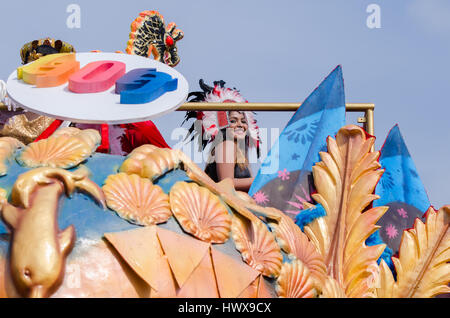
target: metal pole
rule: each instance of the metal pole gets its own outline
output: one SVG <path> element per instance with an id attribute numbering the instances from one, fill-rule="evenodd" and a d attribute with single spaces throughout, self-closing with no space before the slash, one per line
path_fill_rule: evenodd
<path id="1" fill-rule="evenodd" d="M 190 102 L 184 104 L 177 109 L 177 111 L 191 111 L 195 110 L 200 111 L 228 111 L 232 110 L 239 111 L 288 111 L 295 112 L 301 105 L 301 103 L 214 103 L 194 102 Z M 346 112 L 365 112 L 365 117 L 359 119 L 358 121 L 363 124 L 364 128 L 369 135 L 374 135 L 374 113 L 375 105 L 372 103 L 346 103 Z M 371 150 L 374 151 L 374 145 Z"/>
<path id="2" fill-rule="evenodd" d="M 190 102 L 182 105 L 176 111 L 190 111 L 194 110 L 205 111 L 211 110 L 212 111 L 222 111 L 226 110 L 247 111 L 296 111 L 300 106 L 301 108 L 301 103 L 214 103 L 194 102 Z M 346 110 L 349 111 L 355 112 L 359 111 L 363 112 L 369 109 L 374 109 L 375 105 L 370 103 L 346 103 Z"/>

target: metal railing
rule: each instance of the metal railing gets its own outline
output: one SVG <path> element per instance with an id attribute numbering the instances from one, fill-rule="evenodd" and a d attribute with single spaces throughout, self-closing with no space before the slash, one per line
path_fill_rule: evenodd
<path id="1" fill-rule="evenodd" d="M 222 111 L 226 110 L 247 111 L 288 111 L 295 112 L 301 105 L 301 103 L 212 103 L 190 102 L 184 104 L 177 109 L 177 111 L 190 111 L 194 110 L 203 111 Z M 374 135 L 374 111 L 375 105 L 371 103 L 346 103 L 346 112 L 363 112 L 364 116 L 358 118 L 358 123 L 362 123 L 364 128 L 369 135 Z"/>
<path id="2" fill-rule="evenodd" d="M 190 111 L 194 110 L 205 111 L 221 111 L 226 110 L 249 111 L 284 111 L 295 112 L 301 105 L 301 103 L 212 103 L 191 102 L 181 105 L 176 111 Z M 371 103 L 346 103 L 346 112 L 363 112 L 364 116 L 358 118 L 358 123 L 362 123 L 364 128 L 369 135 L 374 135 L 374 114 L 375 104 Z M 0 110 L 8 110 L 5 104 L 0 103 Z"/>

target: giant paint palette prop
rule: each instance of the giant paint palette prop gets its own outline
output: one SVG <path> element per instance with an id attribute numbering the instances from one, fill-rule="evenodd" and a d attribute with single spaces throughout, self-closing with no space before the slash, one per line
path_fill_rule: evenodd
<path id="1" fill-rule="evenodd" d="M 74 67 L 68 67 L 72 72 L 69 77 L 62 72 L 51 71 L 56 75 L 48 84 L 54 87 L 46 87 L 46 83 L 28 75 L 23 71 L 14 71 L 9 77 L 7 83 L 7 91 L 10 98 L 19 106 L 36 113 L 61 119 L 81 123 L 97 123 L 118 124 L 145 121 L 173 111 L 185 102 L 188 92 L 188 84 L 184 76 L 172 68 L 160 62 L 140 56 L 116 53 L 76 53 L 75 58 L 79 63 L 80 70 L 73 71 Z M 95 65 L 100 65 L 102 60 L 110 63 L 102 66 L 105 70 L 96 71 Z M 101 79 L 107 76 L 111 73 L 110 82 L 101 84 Z M 95 79 L 99 80 L 100 86 L 95 86 Z M 125 65 L 125 70 L 120 70 L 120 65 Z M 33 66 L 33 62 L 25 67 Z M 91 72 L 85 69 L 91 67 Z"/>

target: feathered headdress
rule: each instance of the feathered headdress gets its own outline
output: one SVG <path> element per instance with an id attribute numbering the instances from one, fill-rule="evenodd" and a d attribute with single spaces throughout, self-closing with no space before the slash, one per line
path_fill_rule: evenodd
<path id="1" fill-rule="evenodd" d="M 220 130 L 229 127 L 228 111 L 188 111 L 183 122 L 183 123 L 193 118 L 201 122 L 202 132 L 196 129 L 195 120 L 189 130 L 186 140 L 191 136 L 190 141 L 197 137 L 202 141 L 198 143 L 202 151 L 207 144 L 213 141 Z M 224 103 L 228 102 L 243 103 L 248 103 L 236 89 L 225 88 L 225 82 L 222 80 L 218 81 L 214 81 L 214 87 L 207 86 L 201 78 L 199 84 L 203 91 L 189 93 L 188 98 L 188 102 L 205 102 Z M 258 158 L 260 154 L 259 146 L 260 142 L 259 131 L 253 111 L 243 111 L 248 124 L 249 142 L 249 147 L 256 147 Z"/>

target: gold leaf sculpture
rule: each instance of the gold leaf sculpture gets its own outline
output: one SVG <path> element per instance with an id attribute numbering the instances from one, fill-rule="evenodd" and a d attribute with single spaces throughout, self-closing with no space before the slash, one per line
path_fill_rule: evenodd
<path id="1" fill-rule="evenodd" d="M 348 125 L 340 129 L 335 140 L 331 137 L 327 138 L 328 152 L 320 152 L 321 161 L 312 168 L 317 193 L 311 196 L 326 209 L 327 215 L 317 219 L 305 227 L 305 232 L 320 252 L 324 258 L 328 273 L 342 288 L 348 297 L 372 297 L 375 287 L 373 283 L 374 268 L 378 268 L 376 262 L 384 250 L 385 245 L 365 246 L 365 240 L 380 227 L 375 224 L 386 211 L 388 207 L 379 207 L 370 209 L 362 213 L 365 208 L 375 199 L 380 198 L 372 193 L 383 172 L 378 161 L 379 152 L 370 152 L 375 138 L 366 138 L 365 132 L 359 127 L 354 125 Z"/>
<path id="2" fill-rule="evenodd" d="M 0 140 L 0 176 L 6 175 L 7 171 L 7 162 L 14 154 L 19 148 L 22 148 L 26 146 L 23 143 L 16 139 L 11 137 L 1 137 Z"/>
<path id="3" fill-rule="evenodd" d="M 199 186 L 195 183 L 178 182 L 171 188 L 170 195 L 170 205 L 173 213 L 180 224 L 185 231 L 204 241 L 212 243 L 223 243 L 228 240 L 231 227 L 231 218 L 225 205 L 221 202 L 217 196 L 210 192 L 207 188 Z"/>
<path id="4" fill-rule="evenodd" d="M 152 181 L 158 178 L 170 170 L 178 168 L 181 163 L 178 153 L 179 151 L 166 148 L 160 148 L 150 145 L 144 145 L 134 149 L 120 167 L 120 171 L 129 174 L 137 174 L 142 177 L 151 179 Z"/>
<path id="5" fill-rule="evenodd" d="M 308 239 L 306 235 L 301 231 L 300 227 L 293 222 L 291 218 L 280 212 L 280 221 L 277 223 L 270 223 L 273 232 L 281 248 L 292 258 L 294 257 L 302 262 L 307 268 L 311 274 L 311 276 L 315 281 L 316 288 L 320 289 L 327 277 L 327 270 L 322 256 Z"/>
<path id="6" fill-rule="evenodd" d="M 244 261 L 253 268 L 261 272 L 264 276 L 273 277 L 278 277 L 283 260 L 280 248 L 276 242 L 274 237 L 269 231 L 264 223 L 260 221 L 250 221 L 233 215 L 232 232 L 232 236 L 235 243 L 236 247 L 240 252 Z"/>
<path id="7" fill-rule="evenodd" d="M 394 298 L 396 293 L 397 287 L 395 283 L 395 280 L 392 273 L 390 269 L 384 260 L 381 260 L 379 268 L 379 273 L 378 284 L 376 290 L 376 296 L 379 298 Z"/>
<path id="8" fill-rule="evenodd" d="M 450 292 L 448 285 L 450 281 L 450 233 L 449 229 L 450 217 L 450 205 L 446 205 L 436 212 L 432 207 L 427 211 L 425 225 L 421 220 L 416 219 L 413 229 L 404 231 L 401 241 L 398 258 L 392 257 L 397 275 L 397 280 L 394 284 L 394 279 L 391 272 L 384 262 L 382 262 L 380 276 L 380 283 L 377 293 L 378 297 L 417 298 L 422 298 L 433 297 L 437 295 Z"/>
<path id="9" fill-rule="evenodd" d="M 55 137 L 51 137 L 29 144 L 17 158 L 17 161 L 21 164 L 31 168 L 40 167 L 48 167 L 68 169 L 77 165 L 86 159 L 92 154 L 94 150 L 91 145 L 81 140 L 75 136 L 70 136 L 65 134 Z"/>
<path id="10" fill-rule="evenodd" d="M 322 298 L 346 298 L 345 292 L 341 287 L 339 283 L 334 279 L 332 277 L 328 276 L 322 288 L 322 294 L 319 296 Z"/>
<path id="11" fill-rule="evenodd" d="M 287 262 L 283 264 L 280 274 L 277 280 L 277 284 L 276 289 L 278 296 L 284 298 L 311 298 L 315 297 L 314 281 L 311 277 L 310 273 L 306 266 L 299 260 L 295 260 L 291 263 Z"/>
<path id="12" fill-rule="evenodd" d="M 115 175 L 111 175 L 106 179 L 105 184 L 102 188 L 105 194 L 107 206 L 118 213 L 121 217 L 128 220 L 133 223 L 147 226 L 166 222 L 172 214 L 170 208 L 168 195 L 164 193 L 161 187 L 152 184 L 148 179 L 144 179 L 135 174 L 129 175 L 124 173 L 120 173 Z"/>

